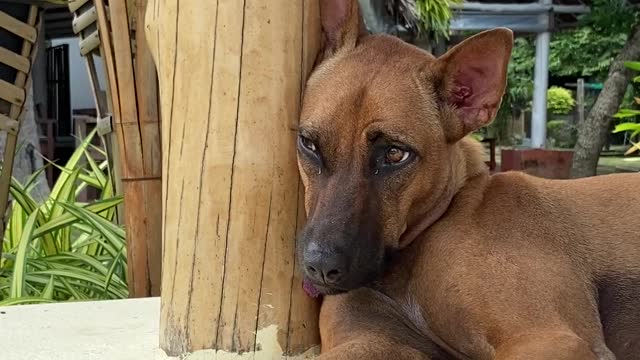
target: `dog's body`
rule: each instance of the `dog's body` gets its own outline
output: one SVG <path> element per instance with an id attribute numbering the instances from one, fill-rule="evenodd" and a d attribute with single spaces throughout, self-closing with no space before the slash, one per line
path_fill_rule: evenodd
<path id="1" fill-rule="evenodd" d="M 321 0 L 325 46 L 320 64 L 308 82 L 302 113 L 299 148 L 299 163 L 306 190 L 305 199 L 309 221 L 301 236 L 298 252 L 307 277 L 322 293 L 339 295 L 325 297 L 320 320 L 324 359 L 615 359 L 640 359 L 640 218 L 640 175 L 612 175 L 572 181 L 546 180 L 514 172 L 489 176 L 478 144 L 464 135 L 492 121 L 501 100 L 512 39 L 507 29 L 480 34 L 438 59 L 388 36 L 362 36 L 356 1 Z"/>
<path id="2" fill-rule="evenodd" d="M 612 359 L 606 346 L 620 359 L 640 359 L 640 247 L 637 230 L 638 196 L 626 196 L 625 190 L 639 186 L 638 175 L 615 175 L 590 178 L 577 181 L 545 180 L 517 173 L 507 173 L 491 176 L 484 170 L 466 180 L 444 215 L 410 245 L 395 255 L 384 277 L 367 288 L 325 298 L 321 318 L 323 347 L 328 359 L 391 359 L 390 351 L 400 351 L 399 358 L 544 359 Z M 362 342 L 363 356 L 347 355 L 351 347 Z M 473 166 L 483 165 L 473 153 L 469 155 Z M 429 343 L 435 340 L 447 352 L 438 351 Z M 418 352 L 409 357 L 408 348 Z M 371 323 L 363 326 L 362 317 Z M 388 326 L 395 322 L 404 326 Z"/>

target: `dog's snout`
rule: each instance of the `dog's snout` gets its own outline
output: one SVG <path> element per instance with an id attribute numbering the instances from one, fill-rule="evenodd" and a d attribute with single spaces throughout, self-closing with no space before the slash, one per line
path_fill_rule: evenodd
<path id="1" fill-rule="evenodd" d="M 313 250 L 305 252 L 304 259 L 304 264 L 306 275 L 315 282 L 328 285 L 335 285 L 339 283 L 345 275 L 348 266 L 346 256 L 332 252 L 325 252 L 317 250 Z"/>

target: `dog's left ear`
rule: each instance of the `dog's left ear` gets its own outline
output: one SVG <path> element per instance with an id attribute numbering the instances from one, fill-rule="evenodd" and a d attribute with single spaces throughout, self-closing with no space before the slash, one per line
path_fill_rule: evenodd
<path id="1" fill-rule="evenodd" d="M 441 92 L 443 99 L 453 110 L 455 114 L 452 119 L 448 119 L 445 128 L 448 140 L 454 142 L 471 132 L 489 124 L 494 118 L 500 105 L 506 86 L 507 68 L 513 44 L 513 34 L 511 30 L 504 28 L 499 28 L 480 33 L 467 39 L 450 50 L 437 60 L 436 68 L 442 84 Z"/>
<path id="2" fill-rule="evenodd" d="M 317 64 L 333 56 L 342 51 L 353 49 L 356 45 L 359 38 L 367 33 L 365 25 L 360 13 L 359 4 L 358 0 L 319 0 L 322 29 L 322 47 L 317 60 Z"/>

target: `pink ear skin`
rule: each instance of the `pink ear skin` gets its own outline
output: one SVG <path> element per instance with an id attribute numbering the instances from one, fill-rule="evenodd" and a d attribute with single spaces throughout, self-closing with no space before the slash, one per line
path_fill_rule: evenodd
<path id="1" fill-rule="evenodd" d="M 341 51 L 355 48 L 358 38 L 366 34 L 366 29 L 359 10 L 358 0 L 319 0 L 322 29 L 322 49 L 319 60 L 325 60 Z"/>
<path id="2" fill-rule="evenodd" d="M 450 141 L 456 141 L 473 131 L 489 124 L 494 118 L 500 105 L 506 86 L 507 67 L 511 54 L 513 42 L 513 34 L 511 30 L 504 28 L 498 28 L 480 33 L 467 39 L 450 50 L 437 60 L 437 66 L 444 89 L 444 99 L 456 115 L 457 119 L 450 119 L 458 124 L 447 124 L 447 134 Z"/>

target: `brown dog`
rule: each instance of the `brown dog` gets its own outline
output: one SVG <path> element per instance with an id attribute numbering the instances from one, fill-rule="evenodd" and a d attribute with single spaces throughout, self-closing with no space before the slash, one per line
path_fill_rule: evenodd
<path id="1" fill-rule="evenodd" d="M 465 41 L 437 59 L 415 47 L 389 36 L 363 34 L 356 0 L 320 0 L 325 44 L 318 66 L 308 81 L 301 119 L 299 143 L 299 165 L 306 190 L 307 225 L 300 237 L 298 252 L 308 283 L 326 296 L 320 313 L 323 359 L 640 359 L 640 175 L 614 175 L 567 181 L 541 179 L 514 172 L 489 176 L 478 144 L 464 136 L 490 122 L 496 114 L 505 88 L 506 69 L 512 46 L 512 33 L 504 28 L 485 32 Z"/>

